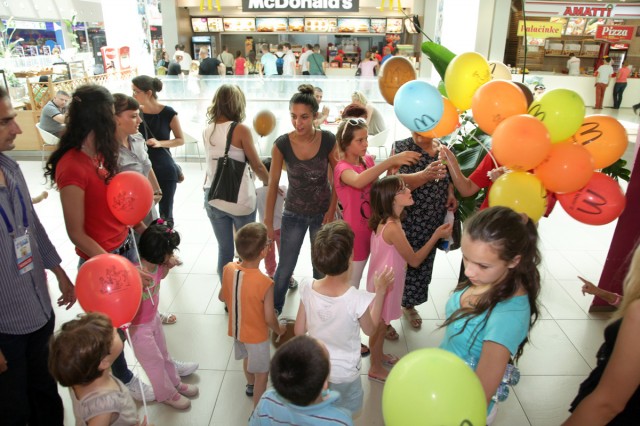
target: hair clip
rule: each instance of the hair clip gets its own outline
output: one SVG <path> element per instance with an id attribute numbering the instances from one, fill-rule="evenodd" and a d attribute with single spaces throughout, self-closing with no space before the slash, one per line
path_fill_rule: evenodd
<path id="1" fill-rule="evenodd" d="M 79 96 L 75 95 L 74 97 L 73 95 L 73 99 L 78 102 L 82 102 L 82 100 Z"/>
<path id="2" fill-rule="evenodd" d="M 164 225 L 165 223 L 164 219 L 160 218 L 158 219 L 157 219 L 156 223 L 160 225 Z"/>

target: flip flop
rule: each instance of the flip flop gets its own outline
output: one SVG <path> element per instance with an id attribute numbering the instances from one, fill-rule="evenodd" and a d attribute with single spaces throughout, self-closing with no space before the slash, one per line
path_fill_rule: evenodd
<path id="1" fill-rule="evenodd" d="M 416 329 L 420 329 L 422 324 L 422 319 L 420 315 L 415 308 L 415 307 L 411 308 L 403 308 L 403 314 L 405 317 L 409 322 L 412 328 Z"/>
<path id="2" fill-rule="evenodd" d="M 399 339 L 399 335 L 392 325 L 388 325 L 385 334 L 385 338 L 388 340 L 394 341 Z"/>
<path id="3" fill-rule="evenodd" d="M 372 375 L 369 373 L 368 375 L 368 379 L 375 382 L 385 384 L 386 380 L 385 378 L 380 377 Z"/>
<path id="4" fill-rule="evenodd" d="M 391 354 L 384 354 L 382 363 L 383 365 L 388 367 L 392 367 L 399 361 L 399 357 L 395 355 Z"/>
<path id="5" fill-rule="evenodd" d="M 166 324 L 169 325 L 174 324 L 177 322 L 177 318 L 174 314 L 170 313 L 160 313 L 162 324 Z"/>

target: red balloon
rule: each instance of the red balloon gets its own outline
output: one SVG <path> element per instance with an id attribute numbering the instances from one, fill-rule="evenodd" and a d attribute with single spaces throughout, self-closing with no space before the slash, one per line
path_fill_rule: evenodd
<path id="1" fill-rule="evenodd" d="M 113 215 L 122 223 L 126 225 L 133 226 L 143 220 L 150 210 L 153 204 L 153 189 L 148 179 L 143 175 L 137 172 L 130 171 L 126 171 L 117 174 L 110 182 L 107 188 L 107 203 Z"/>
<path id="2" fill-rule="evenodd" d="M 594 173 L 592 177 L 585 187 L 575 192 L 563 194 L 557 194 L 557 198 L 564 209 L 571 217 L 583 223 L 593 225 L 603 225 L 611 222 L 620 216 L 626 205 L 626 200 L 625 195 L 617 182 L 608 176 L 601 173 Z"/>
<path id="3" fill-rule="evenodd" d="M 120 327 L 131 322 L 138 310 L 141 301 L 142 291 L 142 285 L 140 276 L 134 265 L 127 258 L 114 254 L 101 254 L 90 259 L 80 267 L 76 280 L 76 297 L 85 312 L 100 312 L 110 317 L 115 327 Z"/>

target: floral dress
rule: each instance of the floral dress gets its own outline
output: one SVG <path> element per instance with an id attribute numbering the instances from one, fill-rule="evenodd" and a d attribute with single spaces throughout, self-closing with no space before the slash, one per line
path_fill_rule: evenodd
<path id="1" fill-rule="evenodd" d="M 418 250 L 430 239 L 437 228 L 444 223 L 447 207 L 448 189 L 450 182 L 450 178 L 447 172 L 447 177 L 438 181 L 431 181 L 412 191 L 412 196 L 415 203 L 405 209 L 406 216 L 402 221 L 402 226 L 408 240 L 414 250 Z M 435 247 L 418 268 L 407 266 L 405 284 L 402 302 L 402 307 L 411 307 L 422 304 L 428 300 L 428 287 L 431 281 L 434 261 L 437 249 Z M 398 173 L 409 174 L 421 171 L 430 163 L 437 160 L 439 156 L 431 156 L 413 141 L 412 137 L 395 142 L 395 153 L 407 151 L 413 151 L 422 154 L 420 159 L 416 164 L 401 167 Z"/>

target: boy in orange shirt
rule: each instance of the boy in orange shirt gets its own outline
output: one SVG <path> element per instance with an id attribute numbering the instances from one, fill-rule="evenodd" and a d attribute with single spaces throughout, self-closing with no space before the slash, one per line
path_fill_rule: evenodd
<path id="1" fill-rule="evenodd" d="M 268 378 L 270 355 L 269 327 L 280 336 L 286 331 L 286 327 L 278 323 L 274 308 L 273 281 L 259 270 L 260 261 L 265 258 L 271 241 L 267 241 L 267 229 L 262 223 L 249 223 L 238 230 L 235 239 L 236 250 L 242 261 L 228 263 L 223 270 L 219 299 L 227 304 L 229 312 L 228 335 L 234 338 L 235 360 L 243 359 L 243 369 L 247 379 L 246 394 L 253 397 L 255 407 L 266 389 Z"/>

